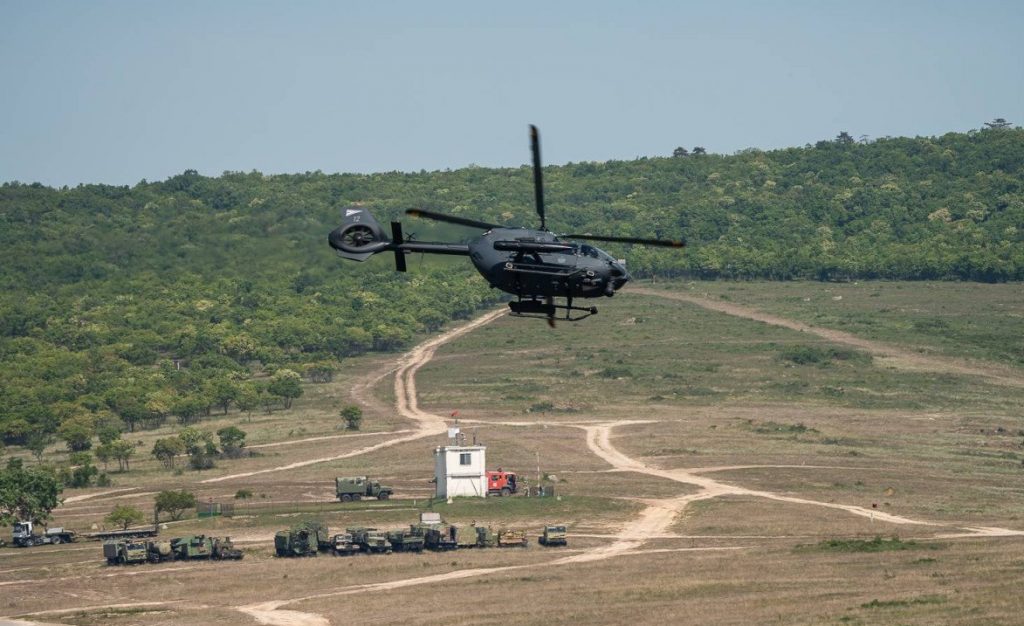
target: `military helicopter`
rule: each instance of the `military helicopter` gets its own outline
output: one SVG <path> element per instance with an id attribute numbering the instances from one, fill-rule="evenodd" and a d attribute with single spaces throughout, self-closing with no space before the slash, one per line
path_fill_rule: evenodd
<path id="1" fill-rule="evenodd" d="M 677 248 L 685 246 L 684 241 L 578 234 L 556 235 L 547 229 L 546 222 L 538 129 L 531 124 L 530 130 L 536 210 L 540 220 L 540 229 L 511 227 L 418 209 L 407 209 L 407 215 L 484 230 L 483 234 L 464 244 L 412 241 L 404 237 L 401 222 L 391 221 L 391 239 L 367 210 L 357 205 L 342 209 L 343 224 L 329 234 L 328 243 L 343 258 L 361 262 L 378 253 L 393 251 L 397 271 L 407 271 L 405 254 L 416 253 L 468 256 L 478 271 L 490 285 L 517 297 L 508 304 L 513 315 L 546 318 L 553 327 L 557 310 L 564 310 L 566 321 L 577 321 L 597 313 L 597 307 L 574 307 L 574 298 L 610 297 L 631 279 L 623 264 L 599 248 L 576 240 L 613 242 Z M 565 304 L 557 302 L 557 298 L 565 298 Z"/>

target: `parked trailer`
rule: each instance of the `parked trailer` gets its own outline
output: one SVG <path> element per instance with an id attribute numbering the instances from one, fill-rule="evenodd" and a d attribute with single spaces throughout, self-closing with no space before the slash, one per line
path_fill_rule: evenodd
<path id="1" fill-rule="evenodd" d="M 118 530 L 112 530 L 98 531 L 87 533 L 82 533 L 80 536 L 84 538 L 103 541 L 111 541 L 141 538 L 155 537 L 159 535 L 159 529 L 157 524 L 150 526 L 140 527 Z"/>

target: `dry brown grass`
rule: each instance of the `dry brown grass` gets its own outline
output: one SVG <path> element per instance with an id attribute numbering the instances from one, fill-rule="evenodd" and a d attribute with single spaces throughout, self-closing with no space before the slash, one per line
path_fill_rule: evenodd
<path id="1" fill-rule="evenodd" d="M 85 624 L 256 623 L 237 608 L 278 600 L 285 617 L 341 623 L 492 624 L 646 623 L 929 624 L 1018 623 L 1023 602 L 1016 587 L 1024 565 L 1024 537 L 949 537 L 981 526 L 1023 530 L 1024 492 L 1021 488 L 1022 389 L 973 376 L 895 369 L 879 359 L 799 368 L 777 356 L 786 345 L 830 345 L 822 339 L 652 296 L 631 296 L 609 302 L 596 318 L 552 332 L 541 324 L 503 318 L 442 348 L 417 378 L 421 408 L 443 415 L 459 408 L 464 432 L 488 444 L 489 461 L 534 478 L 539 454 L 542 473 L 557 475 L 562 502 L 489 501 L 437 506 L 452 521 L 523 525 L 535 530 L 546 521 L 565 521 L 574 533 L 569 550 L 496 550 L 435 554 L 287 560 L 272 558 L 270 537 L 301 515 L 256 515 L 175 523 L 170 533 L 204 532 L 239 537 L 247 555 L 239 563 L 181 563 L 114 568 L 102 564 L 97 543 L 0 551 L 0 615 L 15 616 L 56 609 L 72 611 L 34 615 L 40 621 Z M 101 518 L 116 501 L 148 508 L 157 489 L 189 488 L 202 498 L 229 499 L 240 487 L 254 490 L 257 501 L 330 501 L 334 475 L 368 474 L 396 484 L 401 499 L 386 506 L 363 505 L 321 514 L 331 527 L 360 524 L 396 527 L 413 521 L 430 487 L 432 448 L 443 440 L 430 436 L 359 456 L 215 483 L 197 481 L 345 454 L 390 436 L 339 437 L 337 412 L 356 386 L 365 411 L 364 430 L 381 432 L 412 427 L 394 411 L 391 378 L 376 379 L 391 357 L 351 360 L 333 384 L 312 386 L 291 412 L 255 415 L 241 424 L 254 444 L 333 437 L 260 449 L 261 456 L 222 463 L 213 472 L 173 474 L 144 459 L 112 487 L 135 489 L 70 504 L 57 511 L 56 521 L 80 529 Z M 864 286 L 822 296 L 818 284 L 776 286 L 715 284 L 704 291 L 816 324 L 853 319 L 866 328 L 873 298 L 886 301 L 881 329 L 868 334 L 877 341 L 899 341 L 892 328 L 914 325 L 916 311 L 940 312 L 954 330 L 969 311 L 986 330 L 999 326 L 962 301 L 974 293 L 959 286 Z M 594 562 L 560 563 L 562 558 L 626 545 L 614 537 L 654 504 L 704 493 L 696 479 L 749 491 L 688 502 L 658 537 Z M 644 471 L 614 471 L 588 448 L 583 427 L 596 421 L 643 420 L 610 430 L 610 446 L 643 466 Z M 914 541 L 912 550 L 847 553 L 820 547 L 822 540 L 877 537 Z M 986 286 L 984 297 L 1000 320 L 1019 304 L 1020 296 Z M 896 524 L 819 505 L 851 505 L 928 524 Z M 978 339 L 970 353 L 977 364 L 992 346 Z M 202 423 L 211 430 L 239 420 L 235 414 Z M 948 352 L 948 338 L 927 348 L 939 360 Z M 174 429 L 133 435 L 147 445 Z M 389 591 L 359 588 L 365 583 L 405 584 Z M 446 574 L 465 577 L 445 582 L 429 578 Z M 758 492 L 807 501 L 778 501 Z M 916 333 L 904 349 L 922 345 Z"/>

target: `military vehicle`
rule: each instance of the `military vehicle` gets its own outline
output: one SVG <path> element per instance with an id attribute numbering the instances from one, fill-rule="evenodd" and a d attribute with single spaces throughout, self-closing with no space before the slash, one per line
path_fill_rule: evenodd
<path id="1" fill-rule="evenodd" d="M 490 527 L 478 526 L 474 526 L 477 534 L 477 547 L 486 548 L 496 547 L 498 541 L 497 536 Z"/>
<path id="2" fill-rule="evenodd" d="M 230 537 L 219 538 L 202 535 L 172 539 L 171 544 L 172 551 L 176 559 L 240 559 L 244 556 L 242 552 L 234 547 Z"/>
<path id="3" fill-rule="evenodd" d="M 20 547 L 25 547 L 49 544 L 53 544 L 70 543 L 75 541 L 77 537 L 75 532 L 61 527 L 49 528 L 40 534 L 36 534 L 33 523 L 29 520 L 24 522 L 16 522 L 12 528 L 12 541 L 15 546 Z"/>
<path id="4" fill-rule="evenodd" d="M 164 561 L 175 560 L 175 553 L 173 549 L 171 541 L 147 541 L 147 559 L 152 563 L 158 563 Z"/>
<path id="5" fill-rule="evenodd" d="M 525 531 L 519 530 L 502 529 L 497 534 L 497 543 L 498 547 L 522 547 L 524 548 L 528 546 L 528 540 Z"/>
<path id="6" fill-rule="evenodd" d="M 452 536 L 448 525 L 433 523 L 422 523 L 410 525 L 410 530 L 412 534 L 423 537 L 425 548 L 436 551 L 453 550 L 459 546 Z"/>
<path id="7" fill-rule="evenodd" d="M 315 531 L 311 532 L 308 528 L 293 528 L 288 530 L 280 531 L 275 534 L 275 549 L 277 557 L 317 556 L 318 551 L 318 543 Z"/>
<path id="8" fill-rule="evenodd" d="M 352 534 L 347 532 L 334 535 L 332 539 L 332 552 L 337 556 L 344 556 L 354 554 L 361 551 L 361 547 L 353 541 Z"/>
<path id="9" fill-rule="evenodd" d="M 479 535 L 475 525 L 467 526 L 463 526 L 449 525 L 448 530 L 449 534 L 456 544 L 457 548 L 472 548 L 479 547 Z"/>
<path id="10" fill-rule="evenodd" d="M 103 553 L 109 565 L 145 563 L 149 558 L 149 549 L 148 542 L 136 540 L 126 540 L 122 541 L 108 541 L 103 544 Z"/>
<path id="11" fill-rule="evenodd" d="M 345 530 L 352 535 L 352 541 L 361 548 L 362 551 L 370 553 L 391 553 L 393 548 L 389 540 L 386 532 L 374 528 L 358 527 L 352 527 Z"/>
<path id="12" fill-rule="evenodd" d="M 425 545 L 424 537 L 414 533 L 410 530 L 396 530 L 387 532 L 387 538 L 391 545 L 393 550 L 397 552 L 420 552 L 424 549 Z"/>
<path id="13" fill-rule="evenodd" d="M 371 480 L 364 476 L 358 477 L 336 477 L 336 497 L 343 502 L 348 502 L 366 497 L 376 498 L 380 500 L 386 500 L 394 493 L 391 487 L 383 486 L 377 481 Z"/>
<path id="14" fill-rule="evenodd" d="M 551 547 L 554 546 L 567 546 L 566 529 L 565 525 L 549 525 L 544 527 L 543 534 L 538 539 L 540 545 Z"/>

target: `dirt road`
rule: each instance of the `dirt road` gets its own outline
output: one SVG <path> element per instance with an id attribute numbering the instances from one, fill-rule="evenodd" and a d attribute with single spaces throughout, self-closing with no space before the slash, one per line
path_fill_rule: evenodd
<path id="1" fill-rule="evenodd" d="M 989 363 L 981 363 L 953 357 L 927 355 L 876 341 L 866 339 L 841 331 L 807 324 L 732 303 L 696 295 L 637 287 L 630 287 L 629 292 L 688 303 L 710 310 L 814 335 L 835 343 L 847 345 L 868 352 L 894 367 L 904 369 L 930 371 L 982 377 L 992 382 L 1009 386 L 1024 387 L 1024 376 L 1011 368 Z"/>

